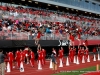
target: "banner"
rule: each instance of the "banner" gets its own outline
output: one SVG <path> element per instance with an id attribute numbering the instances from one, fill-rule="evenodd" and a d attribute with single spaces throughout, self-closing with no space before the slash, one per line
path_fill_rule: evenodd
<path id="1" fill-rule="evenodd" d="M 0 48 L 2 48 L 3 46 L 3 48 L 16 47 L 23 47 L 27 46 L 32 47 L 36 46 L 35 43 L 35 41 L 33 40 L 1 40 L 0 43 Z M 39 43 L 41 46 L 68 46 L 68 41 L 66 40 L 40 40 Z"/>
<path id="2" fill-rule="evenodd" d="M 17 47 L 23 47 L 27 46 L 31 47 L 35 47 L 38 45 L 35 45 L 35 40 L 0 40 L 0 48 L 4 48 Z M 40 40 L 39 43 L 41 46 L 67 46 L 71 43 L 67 40 Z M 88 45 L 96 45 L 100 44 L 100 40 L 88 40 Z M 74 42 L 76 46 L 79 45 L 79 41 L 75 40 Z M 81 44 L 83 44 L 84 40 L 81 40 Z"/>

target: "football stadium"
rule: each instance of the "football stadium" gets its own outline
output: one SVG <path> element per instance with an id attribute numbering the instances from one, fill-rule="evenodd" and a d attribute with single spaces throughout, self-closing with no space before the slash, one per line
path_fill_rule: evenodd
<path id="1" fill-rule="evenodd" d="M 42 75 L 40 74 L 47 75 L 100 75 L 100 0 L 0 0 L 0 75 Z"/>

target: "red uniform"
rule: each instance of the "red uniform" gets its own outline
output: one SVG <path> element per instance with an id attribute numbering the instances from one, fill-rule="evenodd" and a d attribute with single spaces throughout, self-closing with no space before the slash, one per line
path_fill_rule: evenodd
<path id="1" fill-rule="evenodd" d="M 71 34 L 70 33 L 69 39 L 72 41 L 74 41 L 74 36 Z"/>
<path id="2" fill-rule="evenodd" d="M 63 55 L 63 51 L 61 50 L 59 50 L 59 58 L 61 58 L 62 60 Z"/>
<path id="3" fill-rule="evenodd" d="M 39 40 L 41 36 L 41 32 L 38 32 L 37 37 Z"/>
<path id="4" fill-rule="evenodd" d="M 24 60 L 25 54 L 22 50 L 22 52 L 20 52 L 20 61 L 23 62 Z"/>
<path id="5" fill-rule="evenodd" d="M 78 39 L 81 39 L 81 35 L 79 33 L 78 35 Z"/>
<path id="6" fill-rule="evenodd" d="M 84 42 L 85 47 L 86 46 L 88 46 L 88 41 L 86 39 Z"/>
<path id="7" fill-rule="evenodd" d="M 10 65 L 10 69 L 12 70 L 13 64 L 14 56 L 12 52 L 9 52 L 8 55 L 8 57 Z"/>
<path id="8" fill-rule="evenodd" d="M 94 48 L 93 51 L 94 54 L 96 52 L 96 48 Z"/>
<path id="9" fill-rule="evenodd" d="M 74 36 L 72 34 L 71 39 L 73 42 L 74 40 Z"/>
<path id="10" fill-rule="evenodd" d="M 83 57 L 85 52 L 84 49 L 81 49 L 81 60 L 82 58 Z"/>
<path id="11" fill-rule="evenodd" d="M 32 68 L 34 65 L 34 61 L 35 57 L 34 52 L 31 51 L 29 55 L 30 57 L 30 61 Z"/>
<path id="12" fill-rule="evenodd" d="M 75 57 L 76 54 L 76 48 L 73 49 L 74 55 Z"/>
<path id="13" fill-rule="evenodd" d="M 43 48 L 42 53 L 43 54 L 42 57 L 43 64 L 45 64 L 45 60 L 46 52 Z"/>
<path id="14" fill-rule="evenodd" d="M 89 53 L 88 49 L 87 48 L 85 51 L 85 56 L 87 60 Z"/>
<path id="15" fill-rule="evenodd" d="M 24 52 L 26 57 L 28 57 L 28 53 L 29 55 L 28 50 L 29 49 L 25 49 Z"/>
<path id="16" fill-rule="evenodd" d="M 70 62 L 73 62 L 73 57 L 72 59 L 73 54 L 73 50 L 71 48 L 69 51 Z"/>
<path id="17" fill-rule="evenodd" d="M 40 61 L 42 65 L 42 51 L 40 50 L 38 50 L 38 63 Z"/>
<path id="18" fill-rule="evenodd" d="M 17 67 L 20 68 L 20 51 L 17 51 L 16 53 L 16 57 Z"/>

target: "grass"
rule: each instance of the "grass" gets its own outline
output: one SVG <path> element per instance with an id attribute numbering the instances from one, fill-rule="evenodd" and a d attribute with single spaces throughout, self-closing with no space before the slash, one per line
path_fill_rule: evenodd
<path id="1" fill-rule="evenodd" d="M 71 71 L 61 71 L 61 73 L 55 74 L 52 75 L 79 75 L 87 72 L 91 72 L 96 71 L 96 66 L 94 66 L 92 67 L 84 68 L 79 70 Z"/>

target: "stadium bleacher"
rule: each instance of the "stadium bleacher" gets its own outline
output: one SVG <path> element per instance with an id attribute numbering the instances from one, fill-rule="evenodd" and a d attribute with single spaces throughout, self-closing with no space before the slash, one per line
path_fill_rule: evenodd
<path id="1" fill-rule="evenodd" d="M 65 37 L 67 37 L 69 32 L 74 33 L 74 34 L 77 39 L 77 33 L 80 32 L 81 32 L 81 39 L 86 39 L 88 36 L 88 39 L 100 39 L 100 26 L 99 28 L 100 23 L 100 19 L 98 18 L 88 17 L 83 15 L 79 15 L 70 13 L 63 13 L 63 14 L 47 10 L 29 8 L 24 8 L 23 6 L 19 6 L 15 7 L 13 6 L 1 5 L 0 8 L 0 12 L 1 16 L 0 21 L 0 39 L 7 40 L 31 40 L 36 38 L 37 33 L 38 29 L 43 35 L 42 37 L 41 35 L 41 40 L 61 40 L 68 39 Z"/>

